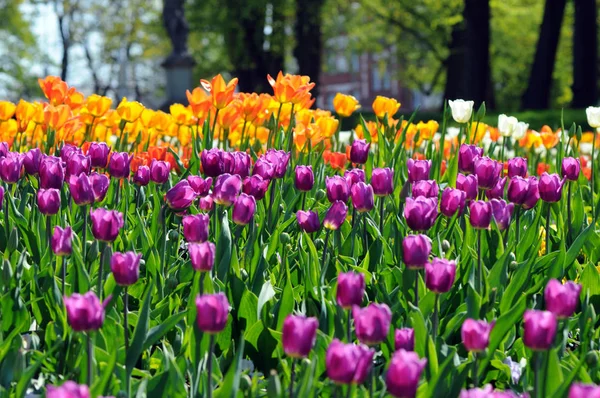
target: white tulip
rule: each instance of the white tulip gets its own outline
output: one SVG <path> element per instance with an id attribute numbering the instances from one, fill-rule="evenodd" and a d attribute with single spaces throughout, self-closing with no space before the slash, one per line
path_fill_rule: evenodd
<path id="1" fill-rule="evenodd" d="M 500 134 L 505 137 L 510 137 L 513 133 L 518 123 L 517 117 L 512 116 L 508 116 L 504 114 L 500 114 L 498 118 L 498 130 Z"/>
<path id="2" fill-rule="evenodd" d="M 449 138 L 453 138 L 458 137 L 458 136 L 460 133 L 460 129 L 456 127 L 448 127 L 446 131 L 446 137 Z"/>
<path id="3" fill-rule="evenodd" d="M 526 123 L 522 122 L 518 122 L 513 131 L 512 134 L 513 139 L 518 140 L 520 140 L 524 138 L 527 132 L 529 125 Z"/>
<path id="4" fill-rule="evenodd" d="M 584 154 L 589 155 L 592 153 L 592 149 L 593 147 L 592 143 L 580 143 L 579 146 L 579 150 L 581 154 Z"/>
<path id="5" fill-rule="evenodd" d="M 471 118 L 474 102 L 472 101 L 465 101 L 461 99 L 455 100 L 449 100 L 449 105 L 451 109 L 453 119 L 458 123 L 467 123 Z"/>
<path id="6" fill-rule="evenodd" d="M 588 107 L 586 110 L 587 120 L 589 125 L 594 128 L 600 128 L 600 107 Z"/>

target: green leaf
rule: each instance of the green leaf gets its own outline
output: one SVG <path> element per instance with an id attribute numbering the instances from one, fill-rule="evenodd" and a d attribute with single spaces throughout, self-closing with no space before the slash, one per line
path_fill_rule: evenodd
<path id="1" fill-rule="evenodd" d="M 265 282 L 261 289 L 258 300 L 257 313 L 257 319 L 261 318 L 262 307 L 263 309 L 264 305 L 274 297 L 275 297 L 276 293 L 272 286 L 269 280 Z"/>
<path id="2" fill-rule="evenodd" d="M 563 383 L 563 374 L 561 368 L 560 361 L 558 355 L 558 351 L 563 348 L 557 347 L 559 348 L 552 349 L 547 352 L 546 357 L 547 376 L 545 382 L 545 390 L 546 396 L 550 396 L 554 394 L 560 387 Z"/>
<path id="3" fill-rule="evenodd" d="M 96 379 L 91 389 L 92 396 L 104 395 L 112 377 L 115 366 L 116 366 L 118 349 L 109 350 L 110 354 L 109 361 L 106 366 L 101 373 L 101 377 Z M 127 374 L 126 377 L 130 377 Z"/>
<path id="4" fill-rule="evenodd" d="M 216 398 L 224 398 L 228 397 L 235 398 L 238 393 L 240 380 L 241 368 L 241 363 L 244 351 L 244 344 L 243 333 L 239 339 L 235 359 L 231 365 L 221 384 L 221 387 L 215 391 L 214 396 Z"/>
<path id="5" fill-rule="evenodd" d="M 153 283 L 151 281 L 147 290 L 146 296 L 143 302 L 142 308 L 139 314 L 138 319 L 130 346 L 126 354 L 126 367 L 127 373 L 129 376 L 143 351 L 144 342 L 146 341 L 146 337 L 149 324 L 149 315 L 152 298 Z"/>
<path id="6" fill-rule="evenodd" d="M 33 364 L 29 366 L 21 376 L 17 384 L 16 391 L 16 397 L 24 397 L 26 392 L 27 387 L 34 376 L 43 363 L 61 347 L 63 342 L 60 338 L 55 344 L 55 345 L 45 352 L 45 354 L 41 357 Z"/>
<path id="7" fill-rule="evenodd" d="M 172 315 L 158 325 L 150 329 L 147 334 L 146 338 L 143 345 L 142 351 L 150 348 L 167 333 L 178 323 L 184 318 L 188 311 L 183 311 Z"/>
<path id="8" fill-rule="evenodd" d="M 290 278 L 287 278 L 287 282 L 282 295 L 280 302 L 279 310 L 277 320 L 277 330 L 282 330 L 283 324 L 287 315 L 293 312 L 294 304 L 293 289 L 291 285 Z"/>

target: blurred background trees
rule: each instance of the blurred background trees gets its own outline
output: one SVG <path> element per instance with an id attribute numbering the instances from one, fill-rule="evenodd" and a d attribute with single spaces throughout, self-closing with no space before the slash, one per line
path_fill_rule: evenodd
<path id="1" fill-rule="evenodd" d="M 190 25 L 189 49 L 197 62 L 193 75 L 199 79 L 222 73 L 240 78 L 240 89 L 244 91 L 269 91 L 266 74 L 276 74 L 279 70 L 310 75 L 317 83 L 319 106 L 330 107 L 332 93 L 337 89 L 356 95 L 366 105 L 374 94 L 389 94 L 401 99 L 404 109 L 439 108 L 442 98 L 468 98 L 506 112 L 522 109 L 581 108 L 598 102 L 598 0 L 187 0 L 186 16 Z M 48 73 L 62 76 L 85 91 L 120 97 L 124 95 L 155 104 L 164 92 L 164 79 L 160 64 L 169 51 L 169 44 L 161 22 L 162 0 L 0 0 L 0 29 L 8 39 L 0 45 L 0 95 L 10 98 L 37 95 L 34 77 Z"/>

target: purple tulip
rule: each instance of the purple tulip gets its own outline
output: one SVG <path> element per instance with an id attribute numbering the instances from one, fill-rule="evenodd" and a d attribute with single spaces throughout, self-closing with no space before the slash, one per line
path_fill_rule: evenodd
<path id="1" fill-rule="evenodd" d="M 355 304 L 352 308 L 352 315 L 354 320 L 356 335 L 360 342 L 367 345 L 375 345 L 384 341 L 387 337 L 391 323 L 392 314 L 390 308 L 385 304 L 370 303 L 366 308 L 361 308 Z"/>
<path id="2" fill-rule="evenodd" d="M 600 386 L 592 384 L 575 383 L 571 385 L 569 392 L 568 398 L 600 398 Z"/>
<path id="3" fill-rule="evenodd" d="M 458 156 L 458 168 L 461 173 L 465 173 L 472 174 L 475 172 L 475 159 L 483 156 L 483 148 L 478 147 L 474 145 L 461 144 Z"/>
<path id="4" fill-rule="evenodd" d="M 138 185 L 139 186 L 146 186 L 149 184 L 150 180 L 150 169 L 148 166 L 142 165 L 138 167 L 138 168 L 134 174 L 133 179 L 134 183 Z"/>
<path id="5" fill-rule="evenodd" d="M 498 181 L 500 177 L 502 170 L 502 165 L 498 162 L 488 157 L 480 157 L 475 160 L 474 165 L 475 174 L 478 179 L 478 184 L 479 188 L 485 190 L 494 188 Z"/>
<path id="6" fill-rule="evenodd" d="M 212 294 L 198 295 L 196 299 L 197 318 L 196 318 L 199 329 L 205 333 L 214 334 L 221 332 L 225 327 L 227 323 L 229 311 L 229 303 L 224 293 Z"/>
<path id="7" fill-rule="evenodd" d="M 456 181 L 456 188 L 462 190 L 466 195 L 466 200 L 471 201 L 477 199 L 478 191 L 478 179 L 476 175 L 468 175 L 466 176 L 462 174 L 458 174 Z"/>
<path id="8" fill-rule="evenodd" d="M 110 182 L 109 178 L 105 174 L 101 174 L 94 172 L 92 172 L 89 177 L 92 187 L 95 202 L 102 202 L 104 199 L 108 190 Z"/>
<path id="9" fill-rule="evenodd" d="M 316 341 L 316 334 L 319 324 L 318 320 L 313 317 L 307 317 L 300 315 L 288 315 L 283 323 L 282 338 L 282 343 L 285 354 L 293 358 L 303 358 L 308 356 Z"/>
<path id="10" fill-rule="evenodd" d="M 163 161 L 152 160 L 150 167 L 150 180 L 157 184 L 163 184 L 168 181 L 171 169 L 170 163 Z"/>
<path id="11" fill-rule="evenodd" d="M 270 181 L 264 179 L 259 175 L 257 174 L 252 176 L 247 177 L 243 180 L 242 191 L 244 193 L 252 196 L 257 200 L 262 200 L 264 197 L 268 189 Z"/>
<path id="12" fill-rule="evenodd" d="M 562 194 L 562 190 L 565 180 L 563 177 L 562 181 L 557 174 L 549 174 L 544 172 L 540 178 L 538 186 L 540 198 L 544 201 L 550 203 L 558 202 L 561 198 Z"/>
<path id="13" fill-rule="evenodd" d="M 507 177 L 506 177 L 499 179 L 495 186 L 492 188 L 485 191 L 485 194 L 488 199 L 502 199 L 504 196 L 504 190 L 506 183 Z"/>
<path id="14" fill-rule="evenodd" d="M 502 231 L 508 228 L 512 218 L 514 207 L 514 203 L 507 204 L 507 202 L 502 199 L 492 199 L 489 203 L 491 204 L 492 210 L 492 215 L 498 227 L 498 229 Z"/>
<path id="15" fill-rule="evenodd" d="M 579 160 L 571 157 L 565 157 L 562 162 L 561 173 L 564 178 L 570 181 L 577 181 L 579 177 L 580 171 L 580 164 Z"/>
<path id="16" fill-rule="evenodd" d="M 451 218 L 458 212 L 459 215 L 462 214 L 465 205 L 466 199 L 466 193 L 459 189 L 448 188 L 443 189 L 445 190 L 442 193 L 440 207 L 440 212 L 447 217 Z"/>
<path id="17" fill-rule="evenodd" d="M 545 289 L 544 294 L 545 305 L 547 310 L 553 313 L 560 319 L 568 318 L 573 315 L 579 303 L 579 299 L 582 288 L 582 286 L 571 281 L 569 281 L 564 284 L 555 279 L 551 279 L 548 283 Z"/>
<path id="18" fill-rule="evenodd" d="M 524 179 L 527 175 L 528 167 L 528 163 L 526 158 L 521 157 L 518 157 L 508 160 L 508 177 L 512 179 L 513 177 L 518 176 Z"/>
<path id="19" fill-rule="evenodd" d="M 193 242 L 197 243 L 204 242 L 208 239 L 209 231 L 210 217 L 206 214 L 197 214 L 195 215 L 188 215 L 184 216 L 182 220 L 183 228 L 183 233 L 185 238 L 187 242 Z"/>
<path id="20" fill-rule="evenodd" d="M 473 201 L 469 204 L 470 216 L 470 222 L 473 227 L 477 229 L 485 229 L 489 228 L 493 215 L 492 210 L 492 206 L 489 202 L 481 201 Z"/>
<path id="21" fill-rule="evenodd" d="M 202 272 L 210 272 L 214 265 L 216 249 L 214 243 L 206 241 L 201 243 L 191 243 L 188 245 L 188 249 L 190 256 L 191 263 L 194 270 Z"/>
<path id="22" fill-rule="evenodd" d="M 425 265 L 425 284 L 428 289 L 438 294 L 445 293 L 450 290 L 455 280 L 456 272 L 456 263 L 453 261 L 440 258 L 434 258 L 432 262 Z"/>
<path id="23" fill-rule="evenodd" d="M 246 225 L 250 223 L 253 218 L 256 211 L 256 201 L 254 197 L 246 194 L 242 192 L 235 200 L 234 205 L 233 203 L 232 218 L 233 222 L 239 225 Z"/>
<path id="24" fill-rule="evenodd" d="M 251 161 L 250 155 L 245 152 L 237 151 L 232 153 L 234 160 L 234 166 L 231 174 L 237 174 L 243 179 L 250 175 Z"/>
<path id="25" fill-rule="evenodd" d="M 69 324 L 74 331 L 81 332 L 91 331 L 100 329 L 103 325 L 105 314 L 105 307 L 108 303 L 108 298 L 103 305 L 96 294 L 90 291 L 82 295 L 75 293 L 69 297 L 64 297 L 64 301 L 67 313 L 67 319 Z"/>
<path id="26" fill-rule="evenodd" d="M 261 176 L 265 180 L 270 180 L 274 178 L 275 174 L 275 165 L 268 161 L 265 157 L 261 156 L 256 161 L 253 168 L 252 174 Z"/>
<path id="27" fill-rule="evenodd" d="M 51 240 L 51 246 L 53 253 L 57 256 L 69 256 L 72 252 L 72 239 L 73 233 L 70 225 L 63 229 L 59 226 L 55 226 L 53 234 Z"/>
<path id="28" fill-rule="evenodd" d="M 65 382 L 60 386 L 48 386 L 46 394 L 46 398 L 90 398 L 90 393 L 89 389 L 87 385 L 79 385 L 75 382 L 70 380 Z"/>
<path id="29" fill-rule="evenodd" d="M 540 197 L 538 187 L 538 182 L 535 177 L 523 178 L 516 176 L 511 179 L 508 185 L 507 196 L 508 200 L 513 203 L 522 206 L 525 210 L 534 207 L 537 203 Z"/>
<path id="30" fill-rule="evenodd" d="M 403 261 L 409 269 L 419 269 L 424 267 L 427 262 L 428 262 L 432 247 L 430 238 L 428 236 L 420 234 L 421 235 L 408 235 L 403 239 L 402 244 L 403 252 L 402 250 Z"/>
<path id="31" fill-rule="evenodd" d="M 7 142 L 0 142 L 0 158 L 5 157 L 9 152 L 9 146 Z"/>
<path id="32" fill-rule="evenodd" d="M 26 173 L 30 175 L 34 175 L 38 174 L 41 162 L 44 155 L 38 147 L 31 149 L 23 155 L 23 163 Z"/>
<path id="33" fill-rule="evenodd" d="M 200 210 L 204 212 L 208 212 L 212 210 L 214 206 L 214 201 L 211 195 L 206 195 L 208 196 L 204 196 L 200 197 L 198 204 Z"/>
<path id="34" fill-rule="evenodd" d="M 124 178 L 128 178 L 130 173 L 130 165 L 131 159 L 128 153 L 124 152 L 113 152 L 110 157 L 108 168 L 109 174 L 114 178 L 120 179 Z"/>
<path id="35" fill-rule="evenodd" d="M 180 180 L 177 184 L 167 191 L 165 197 L 167 205 L 174 211 L 178 213 L 182 212 L 190 207 L 193 203 L 196 198 L 196 194 L 193 188 L 189 184 L 187 180 Z"/>
<path id="36" fill-rule="evenodd" d="M 92 233 L 97 240 L 107 242 L 113 242 L 117 237 L 120 230 L 124 225 L 123 214 L 114 210 L 108 210 L 100 208 L 90 210 L 90 215 L 92 223 Z"/>
<path id="37" fill-rule="evenodd" d="M 527 310 L 524 315 L 524 330 L 523 341 L 525 346 L 535 351 L 545 351 L 551 347 L 555 338 L 557 327 L 557 318 L 555 314 L 549 311 Z"/>
<path id="38" fill-rule="evenodd" d="M 142 255 L 130 251 L 125 253 L 116 252 L 111 256 L 110 266 L 116 283 L 122 286 L 130 286 L 137 282 L 139 278 L 139 272 L 140 262 Z"/>
<path id="39" fill-rule="evenodd" d="M 320 223 L 318 214 L 314 211 L 307 211 L 299 210 L 296 214 L 297 222 L 301 229 L 307 233 L 313 233 L 317 231 L 320 227 Z"/>
<path id="40" fill-rule="evenodd" d="M 327 212 L 323 221 L 324 227 L 331 230 L 337 230 L 342 225 L 346 218 L 348 209 L 345 203 L 341 201 L 335 201 L 331 206 Z"/>
<path id="41" fill-rule="evenodd" d="M 364 170 L 355 168 L 354 169 L 350 169 L 346 170 L 344 174 L 344 178 L 345 178 L 348 186 L 351 187 L 355 184 L 359 182 L 365 182 L 365 175 Z"/>
<path id="42" fill-rule="evenodd" d="M 13 184 L 18 182 L 21 177 L 21 173 L 23 164 L 23 160 L 22 156 L 18 153 L 13 152 L 9 152 L 5 157 L 0 158 L 0 177 L 5 183 L 9 184 Z"/>
<path id="43" fill-rule="evenodd" d="M 374 192 L 376 196 L 381 197 L 386 196 L 392 194 L 394 189 L 393 187 L 394 171 L 389 168 L 376 168 L 372 170 L 371 184 L 373 187 Z"/>
<path id="44" fill-rule="evenodd" d="M 283 178 L 285 175 L 291 155 L 290 153 L 282 150 L 268 149 L 265 155 L 266 159 L 273 165 L 275 169 L 274 178 Z"/>
<path id="45" fill-rule="evenodd" d="M 350 192 L 347 184 L 345 178 L 338 176 L 334 176 L 332 177 L 326 177 L 326 188 L 328 200 L 332 203 L 338 201 L 347 202 Z"/>
<path id="46" fill-rule="evenodd" d="M 397 351 L 401 349 L 408 351 L 414 351 L 415 340 L 414 333 L 414 329 L 410 328 L 404 328 L 400 329 L 395 329 L 395 350 Z"/>
<path id="47" fill-rule="evenodd" d="M 61 190 L 65 177 L 65 173 L 63 165 L 61 159 L 53 156 L 47 156 L 42 159 L 40 166 L 39 172 L 40 182 L 40 187 L 46 189 L 53 188 Z"/>
<path id="48" fill-rule="evenodd" d="M 488 384 L 482 388 L 472 388 L 468 390 L 462 390 L 460 394 L 459 398 L 523 398 L 528 398 L 529 396 L 527 393 L 519 395 L 511 391 L 505 391 L 493 390 L 492 386 Z"/>
<path id="49" fill-rule="evenodd" d="M 414 231 L 426 231 L 434 225 L 438 215 L 437 202 L 437 198 L 426 198 L 421 196 L 416 198 L 406 198 L 406 202 L 403 213 L 409 228 Z"/>
<path id="50" fill-rule="evenodd" d="M 220 155 L 223 161 L 223 165 L 224 165 L 222 174 L 226 173 L 227 174 L 234 174 L 235 166 L 235 158 L 232 152 L 224 151 L 220 151 Z"/>
<path id="51" fill-rule="evenodd" d="M 82 152 L 80 148 L 74 145 L 70 144 L 65 144 L 61 147 L 60 152 L 60 157 L 65 164 L 73 154 L 81 154 Z"/>
<path id="52" fill-rule="evenodd" d="M 237 175 L 233 175 L 225 173 L 221 175 L 217 178 L 213 192 L 213 198 L 216 203 L 225 206 L 231 206 L 235 200 L 240 193 L 242 186 L 242 182 L 241 178 Z"/>
<path id="53" fill-rule="evenodd" d="M 536 206 L 540 198 L 539 187 L 539 181 L 534 177 L 529 177 L 528 182 L 529 183 L 527 193 L 525 196 L 525 201 L 522 205 L 523 209 L 530 209 Z"/>
<path id="54" fill-rule="evenodd" d="M 308 166 L 298 165 L 295 170 L 295 187 L 300 191 L 306 192 L 312 190 L 314 183 L 314 176 L 312 166 Z"/>
<path id="55" fill-rule="evenodd" d="M 431 165 L 431 160 L 414 160 L 410 157 L 407 161 L 408 175 L 408 181 L 413 184 L 418 181 L 429 180 L 430 171 Z"/>
<path id="56" fill-rule="evenodd" d="M 73 153 L 69 158 L 66 163 L 66 177 L 74 176 L 78 176 L 83 173 L 83 174 L 88 175 L 91 170 L 91 161 L 89 157 L 84 155 L 80 153 Z"/>
<path id="57" fill-rule="evenodd" d="M 203 150 L 201 154 L 201 162 L 203 171 L 205 176 L 212 177 L 217 177 L 224 173 L 225 166 L 221 150 L 217 148 L 213 148 L 209 150 Z"/>
<path id="58" fill-rule="evenodd" d="M 61 204 L 61 198 L 60 191 L 56 189 L 46 189 L 40 188 L 37 193 L 37 202 L 40 213 L 41 213 L 47 216 L 57 214 L 60 208 Z"/>
<path id="59" fill-rule="evenodd" d="M 329 346 L 326 353 L 326 364 L 327 376 L 336 383 L 343 384 L 363 384 L 370 372 L 374 357 L 375 351 L 364 345 L 346 344 L 342 343 L 338 339 L 334 339 Z"/>
<path id="60" fill-rule="evenodd" d="M 351 187 L 351 194 L 353 207 L 360 213 L 367 212 L 374 208 L 374 194 L 372 186 L 363 182 L 358 182 Z"/>
<path id="61" fill-rule="evenodd" d="M 205 179 L 199 176 L 191 175 L 187 177 L 188 182 L 198 196 L 204 196 L 209 194 L 213 179 L 209 177 Z"/>
<path id="62" fill-rule="evenodd" d="M 93 189 L 91 180 L 85 173 L 81 173 L 79 176 L 72 175 L 69 180 L 69 189 L 72 197 L 75 204 L 79 206 L 83 206 L 94 203 L 95 197 Z"/>
<path id="63" fill-rule="evenodd" d="M 496 322 L 489 323 L 483 320 L 466 319 L 461 328 L 461 336 L 463 344 L 468 351 L 473 352 L 482 352 L 489 346 L 490 334 Z"/>
<path id="64" fill-rule="evenodd" d="M 390 362 L 386 375 L 386 385 L 388 392 L 395 397 L 408 398 L 414 398 L 416 394 L 421 374 L 427 363 L 427 359 L 420 359 L 416 353 L 400 349 L 394 353 Z"/>
<path id="65" fill-rule="evenodd" d="M 95 168 L 99 168 L 103 169 L 107 166 L 110 152 L 110 147 L 106 143 L 102 142 L 91 142 L 87 153 L 90 158 L 91 162 L 91 166 Z"/>
<path id="66" fill-rule="evenodd" d="M 336 296 L 337 303 L 344 309 L 350 309 L 355 305 L 360 306 L 362 302 L 366 286 L 365 281 L 364 274 L 351 271 L 345 273 L 341 273 L 338 275 Z"/>
<path id="67" fill-rule="evenodd" d="M 365 140 L 359 139 L 355 139 L 352 144 L 350 151 L 350 162 L 357 164 L 365 164 L 368 159 L 370 147 L 370 143 Z"/>
<path id="68" fill-rule="evenodd" d="M 428 198 L 437 198 L 439 194 L 439 188 L 437 182 L 434 180 L 419 180 L 414 183 L 412 187 L 412 197 L 415 198 L 422 196 Z"/>

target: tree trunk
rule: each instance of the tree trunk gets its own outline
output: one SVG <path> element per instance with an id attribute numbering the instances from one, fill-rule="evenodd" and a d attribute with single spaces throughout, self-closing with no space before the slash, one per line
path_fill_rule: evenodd
<path id="1" fill-rule="evenodd" d="M 491 85 L 490 60 L 490 9 L 489 0 L 466 0 L 463 14 L 466 27 L 466 41 L 467 45 L 466 62 L 467 91 L 469 94 L 467 99 L 473 100 L 478 105 L 486 100 L 488 108 L 493 108 L 493 91 Z"/>
<path id="2" fill-rule="evenodd" d="M 298 63 L 299 70 L 299 74 L 310 76 L 311 81 L 315 82 L 315 86 L 312 91 L 314 97 L 318 97 L 319 79 L 321 70 L 322 48 L 321 15 L 323 0 L 296 0 L 296 20 L 295 31 L 296 45 L 294 49 L 294 55 Z"/>
<path id="3" fill-rule="evenodd" d="M 58 26 L 61 39 L 62 47 L 61 72 L 60 78 L 64 81 L 66 81 L 68 72 L 69 62 L 69 57 L 70 39 L 68 29 L 65 25 L 65 17 L 62 15 L 58 15 Z"/>
<path id="4" fill-rule="evenodd" d="M 533 64 L 531 69 L 528 86 L 522 98 L 521 109 L 547 109 L 550 105 L 550 92 L 557 50 L 560 36 L 560 32 L 565 10 L 566 0 L 546 0 L 543 19 Z"/>
<path id="5" fill-rule="evenodd" d="M 444 93 L 444 99 L 452 99 L 465 98 L 467 94 L 465 90 L 466 85 L 465 81 L 466 47 L 466 32 L 463 24 L 456 24 L 453 28 L 449 48 L 449 55 L 445 62 L 446 66 L 446 79 Z"/>
<path id="6" fill-rule="evenodd" d="M 597 19 L 596 0 L 574 0 L 575 12 L 573 43 L 573 82 L 572 89 L 573 93 L 572 108 L 583 108 L 588 106 L 595 105 L 598 99 L 597 76 L 598 60 Z"/>

